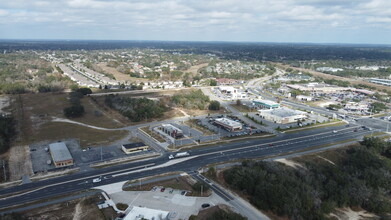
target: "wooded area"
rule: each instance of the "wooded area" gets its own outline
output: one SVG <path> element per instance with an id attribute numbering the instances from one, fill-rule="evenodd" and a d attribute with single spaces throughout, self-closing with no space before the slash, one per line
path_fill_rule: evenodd
<path id="1" fill-rule="evenodd" d="M 15 129 L 15 122 L 12 116 L 0 115 L 0 153 L 4 153 L 5 152 L 9 149 L 11 140 L 15 135 L 16 134 Z"/>
<path id="2" fill-rule="evenodd" d="M 105 104 L 109 107 L 118 111 L 123 115 L 131 120 L 131 121 L 136 122 L 149 119 L 151 118 L 155 118 L 163 116 L 164 112 L 168 111 L 170 109 L 161 102 L 152 100 L 145 98 L 136 98 L 124 97 L 116 95 L 109 95 L 105 97 Z"/>
<path id="3" fill-rule="evenodd" d="M 290 167 L 274 162 L 243 162 L 241 166 L 235 167 L 224 172 L 224 179 L 231 187 L 244 193 L 250 198 L 251 203 L 262 210 L 270 211 L 280 216 L 286 216 L 291 219 L 325 219 L 326 215 L 338 207 L 361 207 L 380 216 L 391 212 L 390 192 L 391 188 L 391 159 L 391 144 L 376 138 L 365 138 L 361 146 L 338 150 L 341 156 L 340 161 L 334 164 L 330 163 L 318 163 L 313 160 L 307 160 L 303 169 Z"/>

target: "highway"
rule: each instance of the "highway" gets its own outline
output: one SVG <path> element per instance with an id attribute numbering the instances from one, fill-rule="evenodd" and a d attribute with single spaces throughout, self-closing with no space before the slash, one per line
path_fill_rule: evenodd
<path id="1" fill-rule="evenodd" d="M 238 142 L 225 143 L 212 147 L 207 147 L 189 150 L 191 156 L 187 158 L 169 160 L 167 154 L 158 158 L 99 169 L 88 171 L 80 172 L 68 175 L 7 188 L 0 190 L 0 209 L 48 198 L 86 190 L 96 186 L 147 177 L 170 172 L 192 172 L 208 164 L 223 162 L 239 159 L 251 158 L 255 158 L 297 151 L 316 146 L 333 144 L 342 141 L 355 139 L 359 141 L 364 135 L 372 133 L 369 131 L 360 129 L 356 132 L 353 131 L 360 126 L 345 127 L 344 125 L 339 127 L 331 127 L 309 130 L 298 133 L 288 133 L 271 138 L 265 139 L 251 139 Z M 92 183 L 92 179 L 102 175 L 102 181 L 98 183 Z M 334 134 L 332 130 L 339 130 Z"/>

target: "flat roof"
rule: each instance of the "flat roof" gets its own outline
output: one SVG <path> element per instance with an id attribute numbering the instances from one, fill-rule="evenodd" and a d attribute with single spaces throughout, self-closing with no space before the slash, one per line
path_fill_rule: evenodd
<path id="1" fill-rule="evenodd" d="M 265 100 L 261 99 L 263 100 L 255 100 L 252 102 L 263 104 L 270 106 L 279 106 L 279 103 L 269 100 Z"/>
<path id="2" fill-rule="evenodd" d="M 178 132 L 182 132 L 182 130 L 178 128 L 177 127 L 170 124 L 162 124 L 162 128 L 163 126 L 166 130 L 167 129 L 171 131 L 175 131 L 176 130 Z"/>
<path id="3" fill-rule="evenodd" d="M 302 111 L 296 110 L 291 109 L 283 107 L 282 108 L 266 110 L 258 110 L 259 112 L 267 113 L 277 116 L 284 118 L 282 117 L 290 117 L 292 116 L 303 115 L 307 113 Z"/>
<path id="4" fill-rule="evenodd" d="M 133 207 L 125 217 L 124 220 L 137 220 L 144 219 L 151 220 L 166 219 L 169 213 L 168 211 L 159 210 L 155 209 L 149 209 L 151 208 L 133 206 Z"/>
<path id="5" fill-rule="evenodd" d="M 131 143 L 122 145 L 124 148 L 129 149 L 141 147 L 148 146 L 142 142 L 137 142 L 135 143 Z"/>
<path id="6" fill-rule="evenodd" d="M 214 120 L 217 121 L 226 125 L 233 127 L 238 127 L 239 125 L 239 127 L 243 125 L 239 122 L 237 122 L 233 120 L 226 118 L 218 118 Z"/>
<path id="7" fill-rule="evenodd" d="M 63 142 L 59 142 L 55 143 L 49 144 L 50 152 L 55 163 L 56 162 L 70 160 L 72 160 L 73 159 L 65 143 Z"/>

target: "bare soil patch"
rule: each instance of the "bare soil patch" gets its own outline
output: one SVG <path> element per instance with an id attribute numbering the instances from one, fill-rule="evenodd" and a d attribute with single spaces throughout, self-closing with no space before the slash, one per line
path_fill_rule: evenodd
<path id="1" fill-rule="evenodd" d="M 112 67 L 107 66 L 107 64 L 105 63 L 100 63 L 96 64 L 101 68 L 104 70 L 103 71 L 113 75 L 117 81 L 125 82 L 126 81 L 146 82 L 148 81 L 148 79 L 140 78 L 131 77 L 131 76 L 120 72 L 116 69 Z"/>
<path id="2" fill-rule="evenodd" d="M 201 64 L 192 66 L 187 70 L 184 72 L 189 72 L 193 75 L 191 76 L 194 76 L 198 74 L 198 70 L 204 67 L 208 66 L 208 63 L 203 63 Z"/>
<path id="3" fill-rule="evenodd" d="M 9 167 L 10 173 L 9 180 L 12 181 L 19 180 L 21 179 L 23 175 L 31 175 L 32 173 L 32 165 L 31 158 L 29 152 L 29 147 L 26 145 L 18 145 L 10 148 L 9 155 L 9 161 L 8 159 Z"/>
<path id="4" fill-rule="evenodd" d="M 21 213 L 24 218 L 29 219 L 55 219 L 76 220 L 102 220 L 106 219 L 106 218 L 102 211 L 98 209 L 96 204 L 99 200 L 97 196 L 93 197 L 90 197 L 74 200 L 67 202 L 47 206 L 27 211 Z"/>

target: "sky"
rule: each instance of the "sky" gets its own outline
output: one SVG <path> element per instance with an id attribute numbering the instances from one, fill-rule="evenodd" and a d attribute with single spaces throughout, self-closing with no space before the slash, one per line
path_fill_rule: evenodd
<path id="1" fill-rule="evenodd" d="M 0 0 L 0 39 L 70 39 L 93 40 L 152 40 L 175 41 L 217 41 L 272 42 L 332 43 L 348 43 L 391 44 L 391 0 L 143 0 Z"/>

